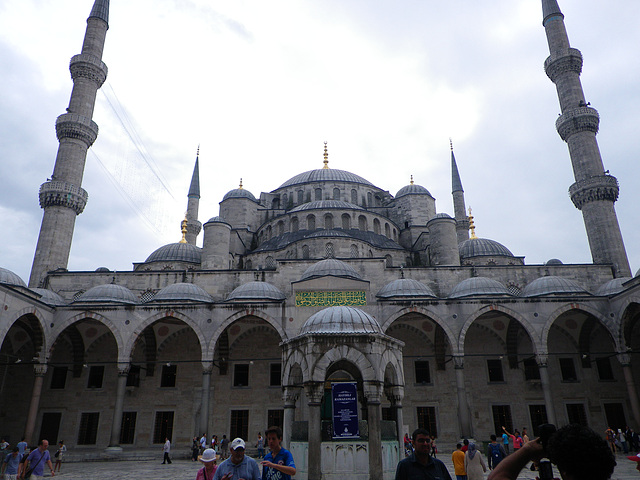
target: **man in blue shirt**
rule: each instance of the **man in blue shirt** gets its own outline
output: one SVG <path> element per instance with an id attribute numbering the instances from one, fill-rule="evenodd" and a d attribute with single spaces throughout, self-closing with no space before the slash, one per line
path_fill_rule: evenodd
<path id="1" fill-rule="evenodd" d="M 45 462 L 47 464 L 51 472 L 51 476 L 55 475 L 48 450 L 49 442 L 46 440 L 41 440 L 38 445 L 38 448 L 30 453 L 25 463 L 23 472 L 29 472 L 29 467 L 31 464 L 32 472 L 32 480 L 40 480 L 43 476 Z"/>
<path id="2" fill-rule="evenodd" d="M 265 433 L 270 452 L 266 455 L 261 463 L 263 470 L 262 476 L 263 480 L 291 480 L 291 476 L 294 476 L 296 472 L 296 467 L 291 453 L 281 446 L 283 436 L 281 428 L 272 425 Z"/>
<path id="3" fill-rule="evenodd" d="M 231 457 L 220 464 L 214 475 L 213 480 L 261 480 L 258 464 L 252 458 L 245 456 L 245 444 L 244 440 L 240 438 L 236 438 L 231 443 Z"/>
<path id="4" fill-rule="evenodd" d="M 21 455 L 24 455 L 26 451 L 28 445 L 26 441 L 25 442 L 25 437 L 22 437 L 21 441 L 17 444 L 17 446 Z"/>
<path id="5" fill-rule="evenodd" d="M 407 480 L 417 478 L 428 480 L 451 480 L 451 476 L 443 462 L 430 456 L 431 443 L 430 434 L 426 429 L 418 428 L 412 433 L 412 442 L 414 449 L 413 453 L 399 462 L 397 467 L 395 480 Z"/>
<path id="6" fill-rule="evenodd" d="M 19 448 L 14 446 L 13 452 L 5 457 L 4 461 L 2 465 L 2 474 L 5 475 L 5 480 L 15 480 L 17 475 L 18 467 L 22 456 L 19 452 Z"/>

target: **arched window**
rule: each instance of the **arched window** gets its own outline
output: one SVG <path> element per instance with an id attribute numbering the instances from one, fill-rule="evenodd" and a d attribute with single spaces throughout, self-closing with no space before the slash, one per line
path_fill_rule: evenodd
<path id="1" fill-rule="evenodd" d="M 351 244 L 350 247 L 350 257 L 353 258 L 358 258 L 359 256 L 358 248 L 356 244 Z"/>
<path id="2" fill-rule="evenodd" d="M 267 241 L 268 240 L 272 238 L 272 228 L 270 224 L 267 228 L 266 237 Z"/>
<path id="3" fill-rule="evenodd" d="M 311 214 L 307 216 L 307 229 L 310 230 L 314 230 L 316 229 L 315 216 Z"/>
<path id="4" fill-rule="evenodd" d="M 322 190 L 321 188 L 317 188 L 313 191 L 315 192 L 315 200 L 318 201 L 322 200 Z"/>
<path id="5" fill-rule="evenodd" d="M 373 207 L 373 196 L 371 192 L 368 192 L 367 195 L 367 206 L 371 207 L 372 205 Z"/>
<path id="6" fill-rule="evenodd" d="M 398 242 L 396 241 L 398 240 L 397 238 L 397 232 L 395 228 L 393 230 L 393 237 L 394 241 Z"/>
<path id="7" fill-rule="evenodd" d="M 352 189 L 351 192 L 351 203 L 357 205 L 357 191 L 354 189 Z"/>
<path id="8" fill-rule="evenodd" d="M 281 219 L 281 221 L 279 221 L 277 225 L 277 229 L 278 235 L 283 235 L 284 233 L 284 223 Z"/>
<path id="9" fill-rule="evenodd" d="M 387 223 L 385 223 L 385 235 L 387 238 L 391 238 L 391 236 L 390 225 Z"/>
<path id="10" fill-rule="evenodd" d="M 389 268 L 393 266 L 393 262 L 392 257 L 391 255 L 385 255 L 385 261 L 386 267 L 388 267 Z"/>
<path id="11" fill-rule="evenodd" d="M 272 202 L 272 208 L 275 209 L 279 209 L 280 207 L 280 202 L 279 198 L 274 198 Z"/>
<path id="12" fill-rule="evenodd" d="M 334 188 L 333 191 L 333 200 L 340 200 L 340 189 L 338 188 Z"/>
<path id="13" fill-rule="evenodd" d="M 287 209 L 288 200 L 289 196 L 285 193 L 282 198 L 283 198 L 283 203 L 282 201 L 283 208 Z"/>
<path id="14" fill-rule="evenodd" d="M 302 258 L 305 259 L 309 259 L 310 257 L 309 246 L 307 245 L 303 245 L 302 248 Z"/>
<path id="15" fill-rule="evenodd" d="M 379 207 L 382 205 L 382 201 L 380 197 L 377 194 L 375 197 L 375 204 L 378 208 Z"/>
<path id="16" fill-rule="evenodd" d="M 297 193 L 297 203 L 300 204 L 304 203 L 304 191 L 302 190 L 298 190 Z"/>
<path id="17" fill-rule="evenodd" d="M 367 223 L 367 219 L 364 215 L 360 215 L 358 219 L 358 225 L 360 230 L 363 231 L 367 231 L 368 229 Z"/>
<path id="18" fill-rule="evenodd" d="M 291 222 L 291 232 L 298 232 L 299 228 L 299 224 L 298 217 L 292 217 Z"/>
<path id="19" fill-rule="evenodd" d="M 342 228 L 345 230 L 351 229 L 351 219 L 350 215 L 345 213 L 346 214 L 342 214 Z"/>
<path id="20" fill-rule="evenodd" d="M 326 214 L 324 218 L 324 223 L 325 229 L 333 229 L 333 216 L 330 214 Z"/>
<path id="21" fill-rule="evenodd" d="M 380 221 L 376 218 L 375 218 L 373 223 L 374 233 L 379 234 L 380 234 L 381 230 L 381 228 Z"/>
<path id="22" fill-rule="evenodd" d="M 265 264 L 266 269 L 274 269 L 276 268 L 276 264 L 275 260 L 272 256 L 268 256 L 266 259 Z"/>
<path id="23" fill-rule="evenodd" d="M 335 257 L 334 250 L 334 245 L 331 243 L 327 243 L 325 246 L 325 258 L 333 258 Z"/>
<path id="24" fill-rule="evenodd" d="M 252 268 L 252 262 L 251 260 L 247 260 L 245 264 L 245 268 L 248 270 L 251 270 Z"/>

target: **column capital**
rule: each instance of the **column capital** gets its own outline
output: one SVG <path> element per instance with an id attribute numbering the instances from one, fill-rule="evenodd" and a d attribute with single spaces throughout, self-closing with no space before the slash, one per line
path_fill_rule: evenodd
<path id="1" fill-rule="evenodd" d="M 620 363 L 623 367 L 630 366 L 631 364 L 631 356 L 630 354 L 625 352 L 626 353 L 620 353 L 616 354 L 616 357 Z"/>
<path id="2" fill-rule="evenodd" d="M 454 363 L 454 368 L 457 369 L 463 369 L 464 367 L 464 355 L 462 354 L 455 354 L 451 357 Z"/>
<path id="3" fill-rule="evenodd" d="M 300 394 L 300 388 L 290 387 L 283 387 L 283 393 L 282 397 L 286 408 L 295 407 L 295 404 L 299 398 Z"/>
<path id="4" fill-rule="evenodd" d="M 36 377 L 43 377 L 47 372 L 48 366 L 45 364 L 34 364 L 34 372 Z"/>
<path id="5" fill-rule="evenodd" d="M 131 367 L 130 363 L 126 362 L 118 362 L 117 366 L 118 372 L 118 376 L 127 376 L 129 372 Z"/>
<path id="6" fill-rule="evenodd" d="M 537 364 L 539 368 L 546 368 L 548 365 L 548 353 L 539 353 L 535 355 L 535 359 Z"/>
<path id="7" fill-rule="evenodd" d="M 212 361 L 202 361 L 202 374 L 205 375 L 211 375 L 213 370 L 214 364 Z"/>
<path id="8" fill-rule="evenodd" d="M 364 381 L 363 384 L 364 395 L 367 400 L 368 404 L 377 404 L 381 403 L 382 394 L 383 392 L 383 383 L 379 381 Z"/>
<path id="9" fill-rule="evenodd" d="M 304 386 L 305 392 L 307 399 L 308 405 L 320 405 L 324 394 L 324 382 L 311 382 L 305 382 Z"/>
<path id="10" fill-rule="evenodd" d="M 404 387 L 400 386 L 391 387 L 385 388 L 385 394 L 387 398 L 393 406 L 398 407 L 402 407 L 402 403 L 404 396 Z"/>

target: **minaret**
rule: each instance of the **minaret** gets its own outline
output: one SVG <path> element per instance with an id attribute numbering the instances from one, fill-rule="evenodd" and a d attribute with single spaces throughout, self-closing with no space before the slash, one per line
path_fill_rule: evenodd
<path id="1" fill-rule="evenodd" d="M 199 147 L 198 147 L 196 159 L 188 194 L 188 201 L 186 217 L 187 223 L 187 227 L 186 242 L 195 246 L 197 237 L 202 228 L 202 224 L 198 220 L 198 216 L 200 193 L 199 170 Z"/>
<path id="2" fill-rule="evenodd" d="M 613 264 L 615 276 L 632 276 L 614 206 L 619 190 L 617 179 L 605 172 L 596 138 L 599 125 L 599 116 L 597 111 L 586 103 L 580 79 L 583 60 L 580 51 L 570 47 L 563 16 L 556 0 L 542 0 L 543 20 L 549 47 L 550 55 L 545 62 L 545 71 L 556 86 L 561 110 L 561 114 L 556 123 L 556 128 L 561 138 L 567 142 L 576 182 L 568 190 L 575 207 L 582 211 L 593 261 L 597 264 Z"/>
<path id="3" fill-rule="evenodd" d="M 39 201 L 44 213 L 29 282 L 30 287 L 39 287 L 49 271 L 67 267 L 75 223 L 76 216 L 82 212 L 88 199 L 88 193 L 81 187 L 87 151 L 97 138 L 98 126 L 92 120 L 97 91 L 106 80 L 108 69 L 101 60 L 108 26 L 109 0 L 96 0 L 89 16 L 81 54 L 71 57 L 70 66 L 73 88 L 67 112 L 57 118 L 55 127 L 59 145 L 52 177 L 40 186 Z"/>
<path id="4" fill-rule="evenodd" d="M 466 209 L 465 205 L 464 192 L 460 178 L 451 140 L 450 138 L 451 158 L 452 186 L 452 193 L 454 205 L 454 214 L 456 222 L 456 230 L 458 245 L 469 238 L 469 220 L 466 214 Z"/>

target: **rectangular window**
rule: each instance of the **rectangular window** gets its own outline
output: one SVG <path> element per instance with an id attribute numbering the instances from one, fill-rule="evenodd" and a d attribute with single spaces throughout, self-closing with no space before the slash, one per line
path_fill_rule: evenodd
<path id="1" fill-rule="evenodd" d="M 231 410 L 230 429 L 230 438 L 248 438 L 248 426 L 249 410 Z"/>
<path id="2" fill-rule="evenodd" d="M 136 424 L 137 412 L 123 412 L 122 417 L 122 421 L 121 428 L 119 444 L 134 444 L 135 428 Z"/>
<path id="3" fill-rule="evenodd" d="M 61 412 L 44 412 L 42 416 L 42 420 L 40 434 L 38 438 L 43 439 L 50 439 L 48 438 L 56 439 L 58 438 L 59 428 L 61 420 Z M 53 443 L 57 440 L 52 440 Z"/>
<path id="4" fill-rule="evenodd" d="M 96 443 L 99 421 L 99 412 L 90 412 L 88 413 L 82 413 L 78 435 L 77 445 L 95 445 Z"/>
<path id="5" fill-rule="evenodd" d="M 156 411 L 153 439 L 153 444 L 163 444 L 166 438 L 172 439 L 172 435 L 174 418 L 174 411 Z"/>
<path id="6" fill-rule="evenodd" d="M 126 386 L 131 387 L 140 387 L 140 374 L 141 370 L 140 366 L 135 365 L 131 365 L 128 372 L 127 377 Z"/>
<path id="7" fill-rule="evenodd" d="M 270 386 L 280 386 L 281 384 L 281 367 L 282 367 L 281 363 L 274 363 L 270 364 Z"/>
<path id="8" fill-rule="evenodd" d="M 617 431 L 617 429 L 624 429 L 627 424 L 624 412 L 623 405 L 620 403 L 608 403 L 603 405 L 604 407 L 607 425 L 611 428 Z"/>
<path id="9" fill-rule="evenodd" d="M 104 371 L 105 366 L 91 366 L 89 372 L 87 387 L 90 388 L 102 388 L 103 383 Z"/>
<path id="10" fill-rule="evenodd" d="M 437 436 L 438 434 L 437 429 L 436 418 L 436 414 L 435 407 L 417 407 L 417 420 L 418 428 L 423 428 L 429 431 L 430 435 Z"/>
<path id="11" fill-rule="evenodd" d="M 273 426 L 277 426 L 283 429 L 284 417 L 284 409 L 278 409 L 274 410 L 268 410 L 267 415 L 267 424 L 269 427 Z"/>
<path id="12" fill-rule="evenodd" d="M 512 432 L 514 431 L 513 426 L 511 414 L 511 410 L 509 405 L 493 405 L 492 408 L 494 427 L 494 432 L 498 433 L 503 431 L 502 430 L 503 425 L 508 431 Z"/>
<path id="13" fill-rule="evenodd" d="M 390 407 L 382 407 L 382 420 L 385 421 L 395 421 L 393 409 Z"/>
<path id="14" fill-rule="evenodd" d="M 234 367 L 234 374 L 233 387 L 247 387 L 249 383 L 249 364 L 235 364 Z"/>
<path id="15" fill-rule="evenodd" d="M 596 358 L 596 362 L 599 378 L 599 380 L 603 381 L 607 381 L 614 380 L 613 370 L 612 369 L 610 359 L 609 357 L 602 357 Z"/>
<path id="16" fill-rule="evenodd" d="M 572 358 L 559 358 L 560 369 L 561 371 L 562 381 L 567 382 L 577 382 L 577 375 L 574 362 Z"/>
<path id="17" fill-rule="evenodd" d="M 53 372 L 52 372 L 50 388 L 53 389 L 64 389 L 66 384 L 66 380 L 68 368 L 67 366 L 59 366 L 53 368 Z"/>
<path id="18" fill-rule="evenodd" d="M 415 372 L 415 376 L 416 384 L 430 384 L 431 382 L 430 376 L 429 361 L 415 361 L 414 366 Z"/>
<path id="19" fill-rule="evenodd" d="M 569 424 L 580 424 L 578 425 L 588 426 L 585 408 L 583 404 L 566 404 L 567 417 Z"/>
<path id="20" fill-rule="evenodd" d="M 487 362 L 489 382 L 504 382 L 504 378 L 502 365 L 502 361 L 499 359 L 488 359 Z"/>
<path id="21" fill-rule="evenodd" d="M 167 388 L 175 387 L 176 385 L 177 365 L 163 365 L 162 369 L 161 382 L 161 387 L 169 387 Z"/>
<path id="22" fill-rule="evenodd" d="M 540 380 L 540 373 L 538 365 L 534 358 L 528 358 L 523 361 L 523 363 L 525 376 L 525 380 Z"/>
<path id="23" fill-rule="evenodd" d="M 539 434 L 539 426 L 548 423 L 546 408 L 546 406 L 541 404 L 535 405 L 529 405 L 529 410 L 534 437 L 537 437 Z"/>

